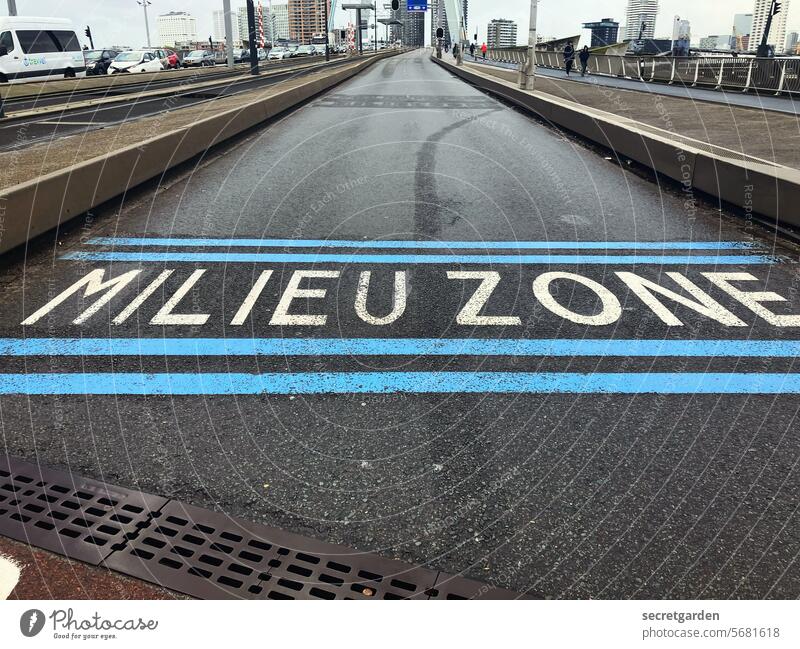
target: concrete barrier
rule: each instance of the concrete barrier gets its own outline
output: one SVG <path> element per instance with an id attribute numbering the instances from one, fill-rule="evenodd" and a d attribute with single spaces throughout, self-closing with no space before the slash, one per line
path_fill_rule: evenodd
<path id="1" fill-rule="evenodd" d="M 222 142 L 289 109 L 298 104 L 350 78 L 379 60 L 400 53 L 393 51 L 356 61 L 353 65 L 329 71 L 283 91 L 277 85 L 275 94 L 197 121 L 191 124 L 20 184 L 0 190 L 0 254 L 13 249 L 106 201 L 111 199 Z"/>
<path id="2" fill-rule="evenodd" d="M 629 119 L 540 92 L 531 93 L 516 87 L 516 72 L 504 70 L 488 74 L 432 57 L 433 61 L 464 80 L 531 112 L 557 127 L 566 129 L 612 150 L 619 156 L 628 158 L 680 183 L 689 191 L 697 190 L 770 220 L 777 225 L 800 227 L 800 213 L 794 208 L 800 199 L 800 171 L 751 156 L 682 136 Z"/>

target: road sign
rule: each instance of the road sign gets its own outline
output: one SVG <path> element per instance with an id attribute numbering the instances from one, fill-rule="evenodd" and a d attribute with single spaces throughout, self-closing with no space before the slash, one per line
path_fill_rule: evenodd
<path id="1" fill-rule="evenodd" d="M 427 0 L 416 0 L 412 2 L 408 2 L 407 7 L 408 12 L 427 12 L 428 8 L 428 4 Z"/>

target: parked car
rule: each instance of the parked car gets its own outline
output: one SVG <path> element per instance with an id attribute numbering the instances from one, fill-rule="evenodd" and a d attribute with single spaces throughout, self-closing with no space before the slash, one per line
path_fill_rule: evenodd
<path id="1" fill-rule="evenodd" d="M 0 16 L 0 83 L 8 82 L 13 83 L 44 80 L 52 78 L 71 78 L 85 76 L 86 65 L 80 44 L 72 23 L 67 19 L 11 16 Z"/>
<path id="2" fill-rule="evenodd" d="M 262 48 L 258 48 L 258 53 L 257 51 L 259 61 L 263 61 L 267 60 L 268 56 L 268 53 L 266 49 Z"/>
<path id="3" fill-rule="evenodd" d="M 233 53 L 234 63 L 240 63 L 245 62 L 249 60 L 249 49 L 238 48 L 234 48 Z"/>
<path id="4" fill-rule="evenodd" d="M 213 52 L 206 50 L 194 50 L 183 57 L 183 67 L 191 67 L 196 66 L 200 67 L 205 66 L 214 66 L 216 63 L 215 56 Z"/>
<path id="5" fill-rule="evenodd" d="M 301 57 L 304 56 L 311 56 L 315 55 L 315 50 L 313 45 L 300 45 L 297 49 L 295 56 Z"/>
<path id="6" fill-rule="evenodd" d="M 157 55 L 161 58 L 165 68 L 174 69 L 179 69 L 181 65 L 180 59 L 177 54 L 177 53 L 172 50 L 168 49 L 158 50 Z"/>
<path id="7" fill-rule="evenodd" d="M 279 47 L 275 47 L 270 50 L 268 56 L 268 60 L 281 60 L 285 58 L 289 58 L 289 52 L 288 48 Z"/>
<path id="8" fill-rule="evenodd" d="M 97 75 L 106 74 L 109 66 L 119 53 L 117 50 L 87 50 L 83 51 L 87 75 Z"/>
<path id="9" fill-rule="evenodd" d="M 132 73 L 155 72 L 165 69 L 162 61 L 153 51 L 147 50 L 133 50 L 119 53 L 112 63 L 108 66 L 107 74 L 124 73 Z"/>

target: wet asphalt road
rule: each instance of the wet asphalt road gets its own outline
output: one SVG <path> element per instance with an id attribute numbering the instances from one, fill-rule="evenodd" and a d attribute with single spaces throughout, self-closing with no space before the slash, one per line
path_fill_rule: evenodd
<path id="1" fill-rule="evenodd" d="M 741 288 L 776 292 L 788 301 L 765 303 L 775 314 L 800 314 L 796 247 L 747 220 L 716 211 L 699 199 L 646 179 L 467 86 L 417 52 L 387 60 L 217 156 L 114 209 L 91 215 L 67 234 L 6 262 L 0 277 L 0 336 L 7 338 L 245 339 L 556 339 L 793 341 L 797 326 L 775 326 L 712 284 L 701 272 L 748 272 L 758 279 Z M 66 343 L 57 355 L 2 356 L 5 374 L 80 374 L 108 384 L 108 373 L 189 375 L 187 395 L 135 395 L 122 377 L 114 395 L 0 395 L 0 423 L 7 452 L 287 529 L 553 598 L 799 597 L 800 589 L 798 502 L 800 440 L 797 394 L 719 394 L 517 393 L 436 391 L 371 394 L 205 394 L 197 387 L 209 373 L 285 373 L 313 377 L 335 373 L 629 373 L 631 382 L 650 373 L 682 373 L 688 383 L 707 372 L 794 375 L 797 355 L 741 357 L 596 356 L 455 355 L 326 353 L 300 356 L 211 355 L 206 342 L 192 355 L 73 356 Z M 659 249 L 632 252 L 600 249 L 593 254 L 655 255 L 638 263 L 531 263 L 493 259 L 473 264 L 462 255 L 484 255 L 483 241 L 679 243 L 734 241 L 754 246 L 724 252 L 744 258 L 742 264 L 697 259 L 720 251 Z M 362 254 L 352 249 L 214 244 L 217 239 L 476 241 L 470 249 L 375 250 L 369 254 L 445 254 L 454 260 L 430 265 L 415 259 L 379 260 L 183 258 L 182 253 Z M 576 273 L 607 288 L 620 301 L 621 316 L 609 325 L 582 325 L 542 307 L 531 291 L 533 279 L 548 271 Z M 727 326 L 673 301 L 663 300 L 683 326 L 668 326 L 614 273 L 627 271 L 677 291 L 667 272 L 680 272 L 736 316 L 744 326 Z M 19 323 L 95 268 L 111 276 L 142 269 L 133 282 L 80 325 L 72 322 L 98 298 L 70 298 L 26 328 Z M 323 325 L 270 324 L 294 270 L 338 272 L 300 285 L 328 289 L 325 297 L 294 301 L 291 313 L 328 316 Z M 462 324 L 457 318 L 478 285 L 474 280 L 447 279 L 447 271 L 498 271 L 500 281 L 480 315 L 520 318 L 503 324 Z M 372 271 L 367 310 L 375 317 L 392 312 L 394 272 L 405 272 L 408 296 L 405 312 L 389 325 L 369 324 L 355 309 L 359 278 L 364 270 Z M 589 317 L 604 311 L 601 302 L 582 284 L 560 279 L 550 286 L 561 305 Z M 152 324 L 152 319 L 193 271 L 206 270 L 173 312 L 196 317 L 184 324 Z M 91 245 L 91 237 L 203 238 L 192 245 Z M 135 296 L 164 270 L 174 271 L 124 324 L 111 322 Z M 252 287 L 264 270 L 274 271 L 243 325 L 231 324 Z M 150 261 L 85 259 L 85 253 L 142 253 L 167 254 Z M 747 265 L 747 257 L 764 254 L 768 263 Z M 521 252 L 575 255 L 572 249 Z M 690 257 L 677 263 L 658 261 L 663 255 Z"/>

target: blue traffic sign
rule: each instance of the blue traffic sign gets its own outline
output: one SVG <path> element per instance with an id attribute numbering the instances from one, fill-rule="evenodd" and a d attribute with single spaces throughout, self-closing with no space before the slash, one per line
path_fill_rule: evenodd
<path id="1" fill-rule="evenodd" d="M 407 7 L 408 12 L 426 12 L 428 9 L 428 4 L 427 0 L 415 0 L 412 2 L 408 2 Z"/>

